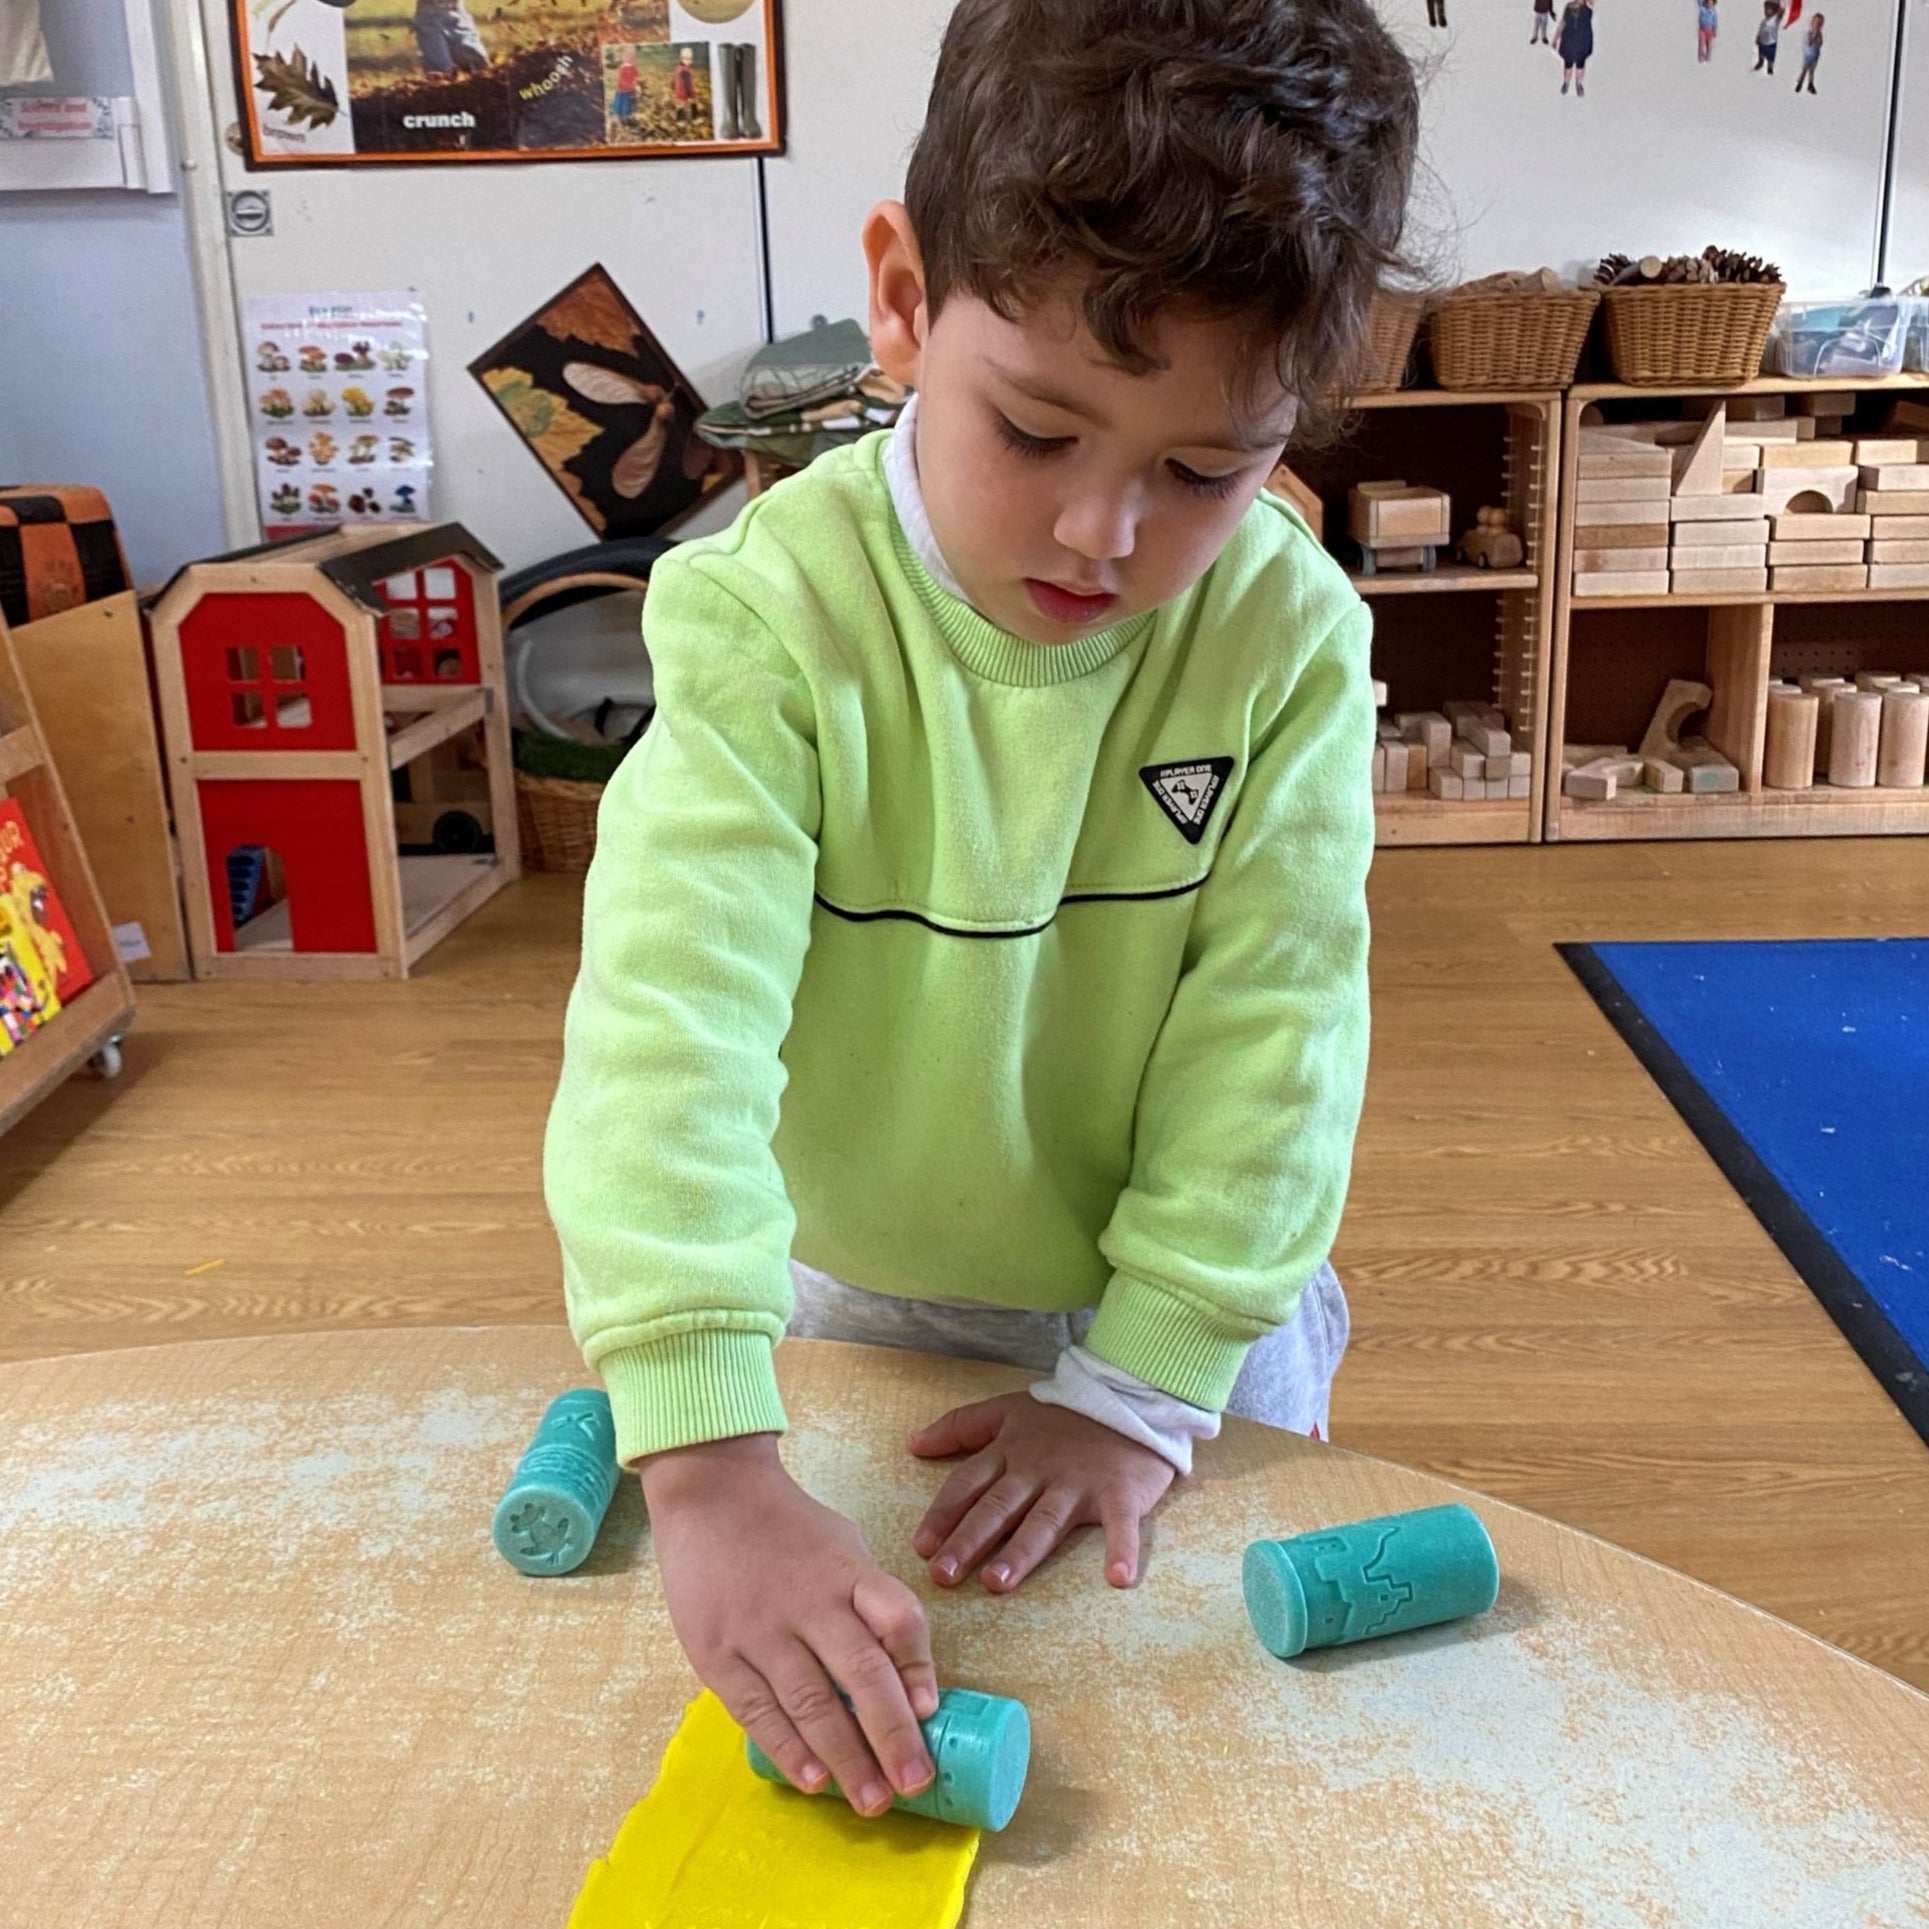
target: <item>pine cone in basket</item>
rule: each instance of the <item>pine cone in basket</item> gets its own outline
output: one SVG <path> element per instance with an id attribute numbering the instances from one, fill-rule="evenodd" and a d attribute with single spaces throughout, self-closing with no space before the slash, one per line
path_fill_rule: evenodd
<path id="1" fill-rule="evenodd" d="M 1710 246 L 1697 256 L 1677 255 L 1665 259 L 1649 255 L 1636 260 L 1618 252 L 1605 256 L 1597 266 L 1593 281 L 1604 286 L 1671 285 L 1729 283 L 1779 283 L 1782 279 L 1779 267 L 1753 256 Z"/>
<path id="2" fill-rule="evenodd" d="M 1766 261 L 1761 257 L 1711 246 L 1704 250 L 1703 258 L 1715 269 L 1712 279 L 1726 283 L 1781 283 L 1784 278 L 1778 265 Z"/>

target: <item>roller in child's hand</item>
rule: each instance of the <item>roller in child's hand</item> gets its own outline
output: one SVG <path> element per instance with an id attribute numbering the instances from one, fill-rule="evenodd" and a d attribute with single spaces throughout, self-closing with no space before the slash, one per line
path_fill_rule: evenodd
<path id="1" fill-rule="evenodd" d="M 599 1389 L 573 1389 L 552 1401 L 494 1514 L 492 1535 L 498 1551 L 523 1573 L 539 1576 L 567 1574 L 587 1559 L 619 1479 L 613 1420 L 607 1395 Z"/>
<path id="2" fill-rule="evenodd" d="M 957 1688 L 941 1691 L 939 1709 L 920 1725 L 937 1774 L 929 1786 L 914 1796 L 897 1795 L 892 1807 L 951 1824 L 999 1831 L 1009 1822 L 1021 1798 L 1029 1766 L 1031 1725 L 1024 1705 L 1013 1699 Z M 782 1772 L 754 1740 L 745 1737 L 749 1765 L 763 1779 L 788 1783 Z M 837 1794 L 835 1782 L 825 1792 Z"/>
<path id="3" fill-rule="evenodd" d="M 1265 1647 L 1283 1659 L 1312 1647 L 1336 1646 L 1485 1612 L 1498 1597 L 1499 1573 L 1496 1554 L 1484 1525 L 1468 1507 L 1455 1503 L 1305 1533 L 1288 1539 L 1254 1541 L 1246 1550 L 1243 1565 L 1243 1594 L 1253 1628 Z"/>

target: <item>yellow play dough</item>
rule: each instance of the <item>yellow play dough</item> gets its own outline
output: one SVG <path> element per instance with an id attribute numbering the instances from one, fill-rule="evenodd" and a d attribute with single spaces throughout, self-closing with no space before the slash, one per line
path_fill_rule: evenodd
<path id="1" fill-rule="evenodd" d="M 593 1864 L 570 1916 L 568 1929 L 825 1929 L 955 1929 L 980 1833 L 895 1811 L 870 1821 L 857 1816 L 836 1796 L 807 1797 L 756 1777 L 746 1762 L 743 1732 L 708 1691 L 689 1705 L 652 1788 L 624 1821 L 606 1859 Z"/>

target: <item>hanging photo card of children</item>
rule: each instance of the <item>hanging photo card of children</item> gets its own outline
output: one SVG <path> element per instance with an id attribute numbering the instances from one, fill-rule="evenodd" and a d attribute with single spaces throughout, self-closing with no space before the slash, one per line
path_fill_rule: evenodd
<path id="1" fill-rule="evenodd" d="M 469 365 L 472 373 L 598 536 L 648 535 L 672 527 L 741 472 L 741 456 L 714 448 L 694 434 L 694 422 L 706 405 L 604 270 L 593 266 Z"/>
<path id="2" fill-rule="evenodd" d="M 432 454 L 426 406 L 426 310 L 413 292 L 250 296 L 245 303 L 245 355 L 259 499 L 265 535 L 276 541 L 347 523 L 427 520 Z"/>
<path id="3" fill-rule="evenodd" d="M 514 159 L 649 158 L 690 152 L 782 152 L 778 0 L 425 0 L 230 0 L 244 158 L 250 167 Z"/>

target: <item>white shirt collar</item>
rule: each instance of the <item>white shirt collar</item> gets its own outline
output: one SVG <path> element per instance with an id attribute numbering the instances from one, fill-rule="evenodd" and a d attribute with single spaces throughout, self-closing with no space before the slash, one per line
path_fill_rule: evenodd
<path id="1" fill-rule="evenodd" d="M 883 453 L 883 466 L 893 505 L 915 555 L 944 592 L 963 602 L 970 602 L 938 547 L 923 501 L 917 466 L 915 427 L 918 398 L 914 393 L 906 402 Z"/>

